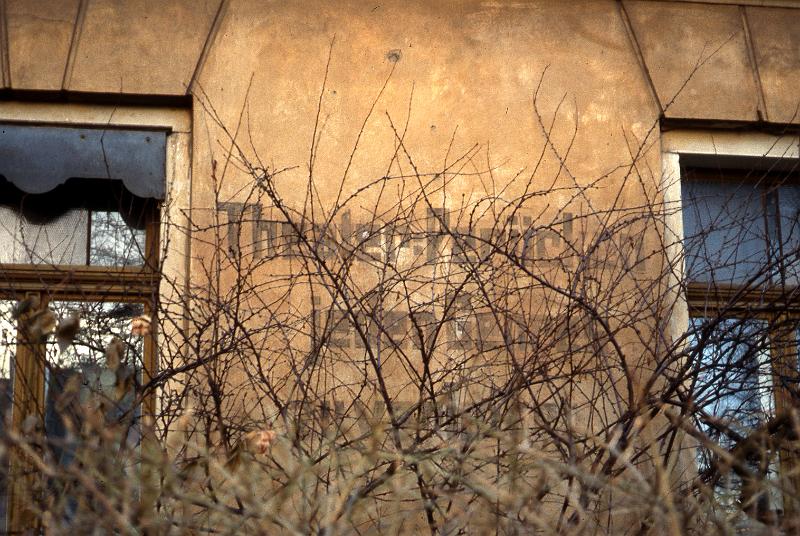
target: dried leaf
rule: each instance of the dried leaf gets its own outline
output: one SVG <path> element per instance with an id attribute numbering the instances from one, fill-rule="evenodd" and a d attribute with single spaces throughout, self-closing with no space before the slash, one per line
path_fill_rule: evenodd
<path id="1" fill-rule="evenodd" d="M 55 331 L 57 319 L 55 314 L 48 307 L 32 316 L 30 320 L 28 329 L 31 337 L 34 340 L 44 341 Z"/>
<path id="2" fill-rule="evenodd" d="M 39 296 L 30 296 L 16 303 L 12 310 L 12 315 L 13 319 L 17 319 L 21 316 L 29 311 L 38 307 L 39 303 Z"/>
<path id="3" fill-rule="evenodd" d="M 28 434 L 32 433 L 37 429 L 39 424 L 39 418 L 35 415 L 28 415 L 23 421 L 21 425 L 21 429 L 23 433 Z"/>
<path id="4" fill-rule="evenodd" d="M 255 430 L 257 431 L 252 431 L 245 435 L 245 439 L 250 451 L 254 453 L 262 455 L 266 454 L 276 436 L 276 432 L 273 430 Z"/>
<path id="5" fill-rule="evenodd" d="M 65 383 L 62 392 L 56 400 L 56 410 L 63 414 L 79 395 L 82 385 L 82 376 L 76 373 L 71 375 Z M 65 417 L 62 414 L 62 419 Z"/>
<path id="6" fill-rule="evenodd" d="M 141 315 L 132 319 L 131 328 L 131 334 L 133 335 L 142 337 L 148 335 L 150 332 L 151 326 L 151 322 L 150 318 L 146 315 Z"/>
<path id="7" fill-rule="evenodd" d="M 59 351 L 62 352 L 71 345 L 80 328 L 80 314 L 76 312 L 64 319 L 59 323 L 55 333 L 59 348 Z"/>
<path id="8" fill-rule="evenodd" d="M 106 367 L 112 370 L 116 370 L 122 361 L 125 349 L 125 345 L 123 341 L 117 337 L 114 337 L 107 347 L 105 352 L 106 362 Z"/>

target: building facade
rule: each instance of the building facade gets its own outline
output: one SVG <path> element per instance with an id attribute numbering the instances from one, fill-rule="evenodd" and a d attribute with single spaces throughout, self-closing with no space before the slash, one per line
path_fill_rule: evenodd
<path id="1" fill-rule="evenodd" d="M 702 526 L 796 529 L 797 274 L 800 136 L 800 2 L 793 0 L 390 1 L 144 0 L 0 0 L 0 283 L 3 339 L 0 354 L 6 409 L 6 522 L 9 529 L 79 527 L 106 510 L 109 526 L 184 531 L 240 525 L 251 532 L 428 531 L 644 532 Z M 93 429 L 85 407 L 119 424 L 116 441 L 138 483 L 126 498 L 102 487 L 108 466 L 82 481 L 82 430 Z M 148 451 L 168 451 L 172 468 L 208 458 L 205 477 L 181 476 L 205 498 L 189 501 L 145 469 Z M 269 484 L 226 489 L 242 452 L 253 450 Z"/>

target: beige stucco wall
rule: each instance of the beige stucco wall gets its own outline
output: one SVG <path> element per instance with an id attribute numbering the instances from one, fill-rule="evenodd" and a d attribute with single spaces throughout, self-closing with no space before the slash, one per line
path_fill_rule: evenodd
<path id="1" fill-rule="evenodd" d="M 631 55 L 631 45 L 622 33 L 616 2 L 504 1 L 376 4 L 365 2 L 326 4 L 233 0 L 109 1 L 4 0 L 4 86 L 16 89 L 62 89 L 72 91 L 182 95 L 191 92 L 194 79 L 208 82 L 216 76 L 211 64 L 206 70 L 206 57 L 234 53 L 223 83 L 231 95 L 255 71 L 266 72 L 265 55 L 287 54 L 303 62 L 320 55 L 320 43 L 326 44 L 334 34 L 358 47 L 356 54 L 374 65 L 384 57 L 375 47 L 386 45 L 402 50 L 406 64 L 415 63 L 417 73 L 432 65 L 431 74 L 486 90 L 485 82 L 472 76 L 491 70 L 489 57 L 480 55 L 481 43 L 507 51 L 502 70 L 514 72 L 514 82 L 523 83 L 545 63 L 569 63 L 562 68 L 571 73 L 617 67 L 606 62 Z M 763 87 L 768 117 L 779 122 L 785 109 L 796 108 L 789 87 L 798 74 L 796 1 L 790 0 L 757 1 L 727 2 L 700 2 L 627 0 L 623 3 L 663 108 L 673 98 L 688 71 L 719 48 L 719 52 L 706 62 L 667 115 L 681 117 L 753 119 L 758 85 Z M 474 66 L 468 78 L 463 77 L 458 57 Z M 308 79 L 309 71 L 286 73 L 293 80 Z M 475 97 L 501 96 L 496 84 L 490 93 L 480 92 Z M 576 91 L 580 77 L 564 85 Z M 608 80 L 606 87 L 628 81 Z M 634 61 L 627 68 L 639 71 Z M 537 43 L 525 42 L 526 35 Z"/>
<path id="2" fill-rule="evenodd" d="M 234 129 L 246 100 L 246 121 L 256 152 L 280 167 L 305 163 L 328 52 L 333 42 L 329 77 L 322 110 L 325 120 L 318 161 L 320 177 L 342 169 L 369 107 L 393 70 L 362 137 L 360 149 L 350 173 L 354 183 L 381 172 L 381 155 L 394 148 L 386 114 L 403 125 L 410 108 L 407 143 L 421 167 L 440 163 L 457 128 L 451 155 L 477 144 L 489 150 L 501 173 L 512 173 L 532 163 L 542 140 L 532 116 L 531 96 L 541 78 L 540 105 L 548 121 L 563 98 L 554 130 L 555 141 L 568 142 L 572 125 L 578 126 L 569 168 L 576 177 L 599 176 L 629 159 L 625 135 L 641 140 L 663 112 L 665 117 L 710 120 L 797 122 L 800 21 L 792 2 L 768 2 L 785 8 L 639 0 L 570 2 L 538 1 L 381 2 L 276 2 L 245 0 L 104 1 L 4 0 L 4 53 L 0 55 L 3 87 L 16 91 L 40 90 L 155 95 L 194 95 L 196 127 L 210 122 L 204 106 L 213 106 L 220 122 Z M 195 128 L 193 169 L 199 186 L 207 175 L 215 146 L 204 138 L 206 128 Z M 451 192 L 456 196 L 472 187 L 463 180 Z M 398 50 L 396 64 L 386 57 Z"/>

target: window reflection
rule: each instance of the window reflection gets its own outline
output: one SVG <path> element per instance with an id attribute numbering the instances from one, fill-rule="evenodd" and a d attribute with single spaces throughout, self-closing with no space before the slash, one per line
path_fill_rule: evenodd
<path id="1" fill-rule="evenodd" d="M 773 176 L 756 178 L 733 172 L 718 174 L 705 170 L 688 170 L 687 175 L 690 179 L 682 182 L 683 215 L 687 276 L 692 282 L 741 283 L 751 282 L 777 284 L 782 282 L 793 285 L 798 283 L 800 236 L 798 226 L 798 212 L 800 208 L 800 187 L 795 177 Z"/>
<path id="2" fill-rule="evenodd" d="M 760 189 L 757 184 L 746 181 L 695 180 L 682 183 L 684 206 L 684 232 L 686 240 L 687 272 L 688 278 L 693 281 L 742 282 L 762 274 L 768 262 L 766 245 L 767 236 Z"/>
<path id="3" fill-rule="evenodd" d="M 758 319 L 728 319 L 692 318 L 690 325 L 689 345 L 696 350 L 699 373 L 692 394 L 703 418 L 699 419 L 698 426 L 712 441 L 730 453 L 758 428 L 774 415 L 774 394 L 770 356 L 769 326 L 767 321 Z M 773 510 L 782 510 L 782 496 L 777 478 L 778 454 L 767 444 L 745 456 L 744 463 L 748 470 L 760 477 L 760 497 L 748 497 L 743 477 L 735 470 L 722 471 L 713 481 L 714 490 L 721 504 L 736 512 L 743 500 L 759 500 Z M 717 462 L 715 453 L 701 446 L 698 450 L 697 458 L 701 473 L 712 474 Z"/>
<path id="4" fill-rule="evenodd" d="M 138 433 L 133 431 L 137 425 L 138 415 L 133 406 L 139 371 L 143 368 L 144 343 L 142 337 L 136 335 L 132 329 L 133 321 L 144 313 L 142 304 L 131 303 L 58 301 L 50 303 L 50 307 L 58 318 L 80 318 L 80 329 L 71 344 L 61 349 L 57 340 L 48 341 L 46 352 L 48 366 L 46 386 L 46 417 L 45 428 L 49 437 L 54 441 L 65 438 L 62 417 L 56 406 L 67 385 L 72 381 L 76 390 L 76 401 L 80 404 L 90 403 L 92 398 L 97 398 L 109 408 L 107 418 L 116 424 L 122 420 L 130 421 L 132 431 L 128 441 L 138 442 Z M 79 407 L 67 405 L 63 409 L 76 418 L 81 416 L 73 412 Z"/>

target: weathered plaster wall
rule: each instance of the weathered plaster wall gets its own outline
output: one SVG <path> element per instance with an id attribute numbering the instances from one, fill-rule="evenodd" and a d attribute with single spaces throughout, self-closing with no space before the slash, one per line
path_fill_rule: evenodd
<path id="1" fill-rule="evenodd" d="M 322 196 L 335 194 L 361 126 L 384 83 L 388 84 L 365 126 L 350 174 L 350 186 L 384 174 L 395 143 L 389 118 L 400 129 L 410 114 L 405 144 L 421 171 L 441 167 L 453 139 L 450 156 L 456 158 L 478 142 L 502 178 L 534 165 L 544 141 L 533 116 L 532 94 L 542 78 L 540 107 L 549 122 L 562 100 L 553 134 L 560 150 L 566 147 L 575 124 L 578 130 L 570 161 L 576 176 L 598 175 L 625 161 L 627 153 L 622 130 L 641 138 L 657 117 L 614 2 L 500 4 L 498 3 L 466 2 L 433 6 L 429 2 L 337 3 L 291 3 L 237 2 L 230 6 L 196 85 L 202 101 L 214 107 L 224 125 L 234 128 L 244 105 L 248 106 L 239 140 L 251 137 L 255 152 L 278 167 L 306 164 L 329 49 L 334 40 L 326 90 L 323 96 L 321 140 L 317 161 L 318 186 Z M 200 174 L 207 173 L 212 152 L 221 149 L 204 141 L 203 127 L 197 129 L 195 164 Z M 467 177 L 454 182 L 449 194 L 457 199 L 474 187 Z M 210 120 L 200 105 L 195 112 L 198 127 Z"/>
<path id="2" fill-rule="evenodd" d="M 642 2 L 628 2 L 627 7 L 647 65 L 661 103 L 668 117 L 719 119 L 757 120 L 758 99 L 748 54 L 741 13 L 737 6 Z"/>
<path id="3" fill-rule="evenodd" d="M 452 208 L 491 188 L 502 187 L 519 174 L 533 173 L 535 186 L 572 187 L 606 177 L 592 191 L 592 207 L 643 205 L 660 180 L 658 116 L 682 119 L 796 122 L 800 65 L 800 9 L 675 2 L 591 0 L 573 2 L 464 0 L 448 2 L 409 1 L 365 2 L 234 0 L 1 0 L 0 65 L 3 86 L 11 90 L 49 90 L 147 95 L 194 95 L 191 199 L 199 219 L 215 210 L 211 175 L 221 181 L 220 198 L 240 201 L 252 180 L 239 162 L 228 163 L 232 136 L 247 160 L 287 170 L 278 185 L 288 201 L 299 205 L 304 197 L 314 128 L 318 125 L 313 178 L 321 200 L 352 192 L 371 180 L 402 171 L 389 165 L 398 148 L 395 130 L 404 131 L 403 148 L 420 172 L 434 174 L 468 154 L 447 187 L 437 192 L 435 203 Z M 566 203 L 566 194 L 555 191 L 541 204 L 558 208 Z M 550 146 L 534 113 L 533 96 L 538 87 L 537 107 L 552 142 Z M 642 181 L 623 183 L 635 158 Z"/>
<path id="4" fill-rule="evenodd" d="M 746 11 L 749 24 L 752 30 L 754 49 L 768 114 L 767 119 L 777 122 L 797 123 L 800 119 L 798 108 L 800 104 L 800 42 L 800 22 L 797 10 L 774 8 L 770 9 L 748 7 Z"/>
<path id="5" fill-rule="evenodd" d="M 119 93 L 180 95 L 186 93 L 219 5 L 219 0 L 176 0 L 172 1 L 144 0 L 5 0 L 8 64 L 4 86 L 24 90 L 59 90 Z"/>
<path id="6" fill-rule="evenodd" d="M 292 165 L 305 161 L 329 47 L 336 36 L 323 109 L 325 120 L 319 165 L 341 170 L 365 115 L 391 70 L 395 69 L 367 127 L 352 172 L 353 181 L 376 174 L 385 164 L 379 156 L 392 149 L 394 135 L 386 129 L 386 112 L 397 122 L 404 122 L 411 101 L 407 143 L 422 166 L 441 161 L 457 125 L 451 156 L 475 143 L 490 147 L 493 160 L 508 174 L 520 170 L 537 154 L 538 129 L 531 115 L 531 94 L 542 76 L 542 111 L 552 114 L 563 97 L 554 136 L 567 144 L 570 122 L 576 122 L 579 131 L 570 155 L 576 176 L 596 176 L 623 162 L 627 151 L 623 130 L 641 139 L 662 111 L 669 118 L 796 121 L 800 21 L 796 9 L 633 0 L 577 2 L 405 2 L 285 3 L 243 0 L 207 1 L 4 0 L 3 84 L 10 89 L 180 95 L 194 93 L 203 104 L 213 106 L 226 126 L 235 125 L 249 86 L 247 122 L 257 151 L 277 164 Z M 211 157 L 198 130 L 194 164 L 208 169 Z M 472 187 L 467 180 L 452 191 L 455 195 Z M 205 121 L 202 106 L 196 106 L 196 119 Z"/>
<path id="7" fill-rule="evenodd" d="M 10 75 L 15 87 L 30 89 L 61 89 L 64 73 L 65 62 L 69 54 L 75 21 L 78 11 L 79 0 L 66 0 L 57 6 L 50 0 L 13 0 L 6 3 L 6 11 L 9 48 L 8 53 Z"/>
<path id="8" fill-rule="evenodd" d="M 290 168 L 275 181 L 285 202 L 299 211 L 307 194 L 308 166 L 315 123 L 319 141 L 314 164 L 315 191 L 329 210 L 341 187 L 345 196 L 380 176 L 414 172 L 403 156 L 404 170 L 390 164 L 397 147 L 394 127 L 406 132 L 403 145 L 419 171 L 429 177 L 478 146 L 450 182 L 430 196 L 434 205 L 453 209 L 493 190 L 502 190 L 520 173 L 534 173 L 533 189 L 554 190 L 530 205 L 536 213 L 548 206 L 547 219 L 569 203 L 569 187 L 586 185 L 609 173 L 591 192 L 594 209 L 612 205 L 621 193 L 624 205 L 644 205 L 642 186 L 653 188 L 659 179 L 646 171 L 659 168 L 657 110 L 615 1 L 503 3 L 469 2 L 438 4 L 422 1 L 382 1 L 379 6 L 357 2 L 276 2 L 238 1 L 229 5 L 195 84 L 193 190 L 196 221 L 213 216 L 216 201 L 253 202 L 250 177 L 236 157 L 228 162 L 232 134 L 247 159 L 274 168 Z M 368 211 L 377 203 L 387 209 L 398 200 L 394 185 L 378 202 L 378 188 L 360 194 L 351 206 L 354 221 L 369 220 Z M 193 271 L 200 279 L 218 249 L 206 235 L 193 246 Z M 533 96 L 538 85 L 541 116 L 559 153 L 568 154 L 566 170 L 554 154 L 534 116 Z M 381 364 L 388 381 L 401 390 L 409 378 L 399 359 Z M 646 140 L 640 160 L 646 181 L 622 184 L 633 155 Z M 334 373 L 339 382 L 357 381 L 361 372 L 343 360 Z M 502 194 L 509 199 L 519 194 L 526 181 L 520 180 Z M 364 289 L 375 285 L 366 274 L 359 281 Z M 290 301 L 299 308 L 309 297 L 299 295 Z M 269 265 L 270 276 L 287 269 Z M 413 177 L 407 178 L 407 189 L 417 186 Z M 260 296 L 270 295 L 265 284 Z M 212 185 L 221 188 L 216 199 Z"/>

